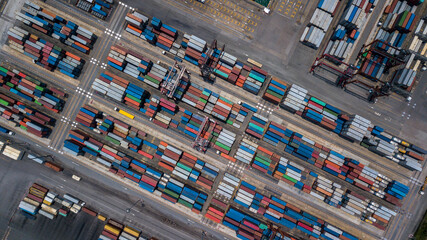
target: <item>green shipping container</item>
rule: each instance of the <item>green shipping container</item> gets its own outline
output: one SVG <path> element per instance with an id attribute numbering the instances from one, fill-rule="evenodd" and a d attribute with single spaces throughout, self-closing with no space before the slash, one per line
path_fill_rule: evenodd
<path id="1" fill-rule="evenodd" d="M 230 147 L 227 146 L 217 141 L 215 144 L 220 147 L 228 151 L 230 151 Z"/>
<path id="2" fill-rule="evenodd" d="M 233 125 L 233 122 L 231 120 L 227 120 L 226 123 L 230 125 Z"/>
<path id="3" fill-rule="evenodd" d="M 228 79 L 228 75 L 225 73 L 224 73 L 221 71 L 217 69 L 214 69 L 215 74 L 216 74 L 221 77 L 225 79 Z"/>
<path id="4" fill-rule="evenodd" d="M 297 183 L 298 181 L 294 179 L 293 178 L 288 176 L 289 175 L 284 174 L 283 177 L 288 180 L 294 183 Z"/>
<path id="5" fill-rule="evenodd" d="M 179 198 L 179 194 L 178 194 L 167 188 L 165 188 L 163 192 L 164 193 L 175 199 L 178 199 Z"/>
<path id="6" fill-rule="evenodd" d="M 5 73 L 9 72 L 8 71 L 8 69 L 1 67 L 0 66 L 0 71 L 4 72 Z"/>
<path id="7" fill-rule="evenodd" d="M 326 103 L 324 103 L 324 102 L 317 99 L 313 97 L 311 97 L 310 100 L 324 107 L 325 105 L 326 107 Z"/>
<path id="8" fill-rule="evenodd" d="M 267 89 L 267 91 L 266 92 L 280 99 L 283 97 L 283 96 L 279 94 L 274 92 L 271 90 Z"/>
<path id="9" fill-rule="evenodd" d="M 180 198 L 178 201 L 178 203 L 179 203 L 189 208 L 192 208 L 193 207 L 192 204 L 191 204 L 184 200 Z"/>
<path id="10" fill-rule="evenodd" d="M 338 114 L 334 112 L 333 111 L 326 108 L 324 108 L 323 111 L 327 112 L 332 115 L 337 116 L 338 116 Z"/>
<path id="11" fill-rule="evenodd" d="M 409 13 L 410 12 L 406 11 L 405 12 L 401 14 L 401 17 L 397 24 L 399 27 L 403 27 L 402 26 L 405 20 Z"/>
<path id="12" fill-rule="evenodd" d="M 250 122 L 249 125 L 250 126 L 262 132 L 264 132 L 264 129 Z"/>
<path id="13" fill-rule="evenodd" d="M 4 105 L 5 106 L 9 106 L 9 102 L 6 101 L 2 99 L 0 99 L 0 104 Z"/>
<path id="14" fill-rule="evenodd" d="M 256 159 L 257 161 L 262 163 L 263 164 L 267 166 L 270 166 L 270 162 L 268 162 L 264 160 L 257 157 L 255 157 L 255 161 Z"/>
<path id="15" fill-rule="evenodd" d="M 178 161 L 177 166 L 178 166 L 183 169 L 187 171 L 187 172 L 191 172 L 193 170 L 191 168 L 179 162 Z"/>
<path id="16" fill-rule="evenodd" d="M 126 98 L 127 97 L 139 103 L 141 103 L 141 99 L 139 99 L 129 94 L 126 94 Z"/>
<path id="17" fill-rule="evenodd" d="M 157 80 L 147 75 L 145 76 L 144 77 L 144 78 L 156 84 L 157 84 L 161 83 Z"/>
<path id="18" fill-rule="evenodd" d="M 250 73 L 249 76 L 250 77 L 254 79 L 259 82 L 264 83 L 265 79 L 262 78 L 252 73 Z"/>
<path id="19" fill-rule="evenodd" d="M 106 140 L 116 145 L 120 145 L 120 141 L 117 140 L 112 138 L 109 136 L 105 136 L 105 140 Z"/>

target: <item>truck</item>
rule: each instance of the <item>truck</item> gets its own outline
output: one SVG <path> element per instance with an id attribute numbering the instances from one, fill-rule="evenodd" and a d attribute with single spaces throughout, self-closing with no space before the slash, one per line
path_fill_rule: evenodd
<path id="1" fill-rule="evenodd" d="M 0 132 L 10 135 L 14 135 L 15 133 L 12 131 L 11 131 L 8 129 L 1 126 L 0 127 Z"/>
<path id="2" fill-rule="evenodd" d="M 425 191 L 425 188 L 427 184 L 427 177 L 426 177 L 424 182 L 420 189 L 419 193 L 420 195 L 424 195 Z"/>

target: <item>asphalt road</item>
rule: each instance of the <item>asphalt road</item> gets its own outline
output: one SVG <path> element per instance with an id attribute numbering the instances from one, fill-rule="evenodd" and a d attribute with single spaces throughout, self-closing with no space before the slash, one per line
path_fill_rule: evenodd
<path id="1" fill-rule="evenodd" d="M 374 107 L 359 99 L 348 99 L 349 95 L 339 91 L 334 87 L 319 81 L 318 79 L 306 74 L 311 61 L 310 56 L 314 55 L 313 51 L 297 43 L 300 33 L 301 25 L 292 21 L 288 21 L 281 16 L 273 14 L 265 20 L 256 32 L 254 40 L 242 40 L 210 24 L 198 21 L 193 15 L 184 13 L 169 5 L 159 1 L 147 1 L 129 2 L 129 4 L 151 14 L 160 18 L 167 23 L 191 34 L 195 34 L 209 41 L 214 38 L 227 43 L 226 50 L 242 59 L 248 56 L 265 63 L 265 68 L 274 74 L 290 82 L 296 82 L 303 86 L 309 86 L 310 93 L 319 96 L 324 96 L 323 99 L 350 112 L 362 112 L 364 116 L 369 115 L 378 116 L 388 122 L 385 117 L 392 109 L 385 110 L 380 107 Z M 93 81 L 102 70 L 99 66 L 88 63 L 85 72 L 78 87 L 85 90 L 85 95 L 75 93 L 67 102 L 62 116 L 71 121 L 75 118 L 79 108 L 88 101 L 88 92 Z M 111 45 L 117 42 L 116 38 L 105 34 L 96 44 L 91 56 L 96 59 L 101 60 L 105 59 Z M 416 89 L 413 103 L 406 106 L 406 103 L 399 107 L 413 111 L 413 115 L 407 119 L 415 122 L 418 129 L 424 129 L 425 122 L 419 121 L 417 112 L 421 112 L 421 116 L 425 116 L 426 111 L 417 111 L 419 106 L 414 108 L 413 104 L 420 99 L 424 99 L 425 90 L 421 87 Z M 51 148 L 60 151 L 71 125 L 68 121 L 59 123 L 51 137 Z M 123 30 L 124 16 L 128 9 L 121 5 L 113 14 L 108 28 L 118 34 Z M 385 123 L 393 129 L 402 129 L 402 124 L 397 122 Z M 423 139 L 426 131 L 417 131 L 416 139 Z M 415 129 L 412 124 L 405 133 Z M 419 203 L 420 199 L 413 199 L 414 202 Z M 88 172 L 89 177 L 95 172 Z M 414 192 L 408 198 L 414 197 Z M 396 128 L 397 124 L 401 128 Z M 421 106 L 425 106 L 424 102 Z M 81 171 L 89 171 L 81 169 Z"/>
<path id="2" fill-rule="evenodd" d="M 57 173 L 26 158 L 20 161 L 13 161 L 0 154 L 0 189 L 8 189 L 7 193 L 2 191 L 2 200 L 0 204 L 0 236 L 4 236 L 9 231 L 9 239 L 13 240 L 31 236 L 33 240 L 44 239 L 48 236 L 59 236 L 54 239 L 97 239 L 93 232 L 99 233 L 99 225 L 92 219 L 84 217 L 85 213 L 80 213 L 62 222 L 60 215 L 52 222 L 44 220 L 41 216 L 34 222 L 23 219 L 15 210 L 29 187 L 33 182 L 37 182 L 62 195 L 68 192 L 84 201 L 87 205 L 107 216 L 142 230 L 145 235 L 152 236 L 162 239 L 200 239 L 203 231 L 207 232 L 207 239 L 226 239 L 223 235 L 195 221 L 191 220 L 150 197 L 151 193 L 136 192 L 129 188 L 99 173 L 93 171 L 58 153 L 47 150 L 40 150 L 38 144 L 21 136 L 15 136 L 14 141 L 27 144 L 21 147 L 30 148 L 31 153 L 40 156 L 52 155 L 56 160 L 60 159 L 66 170 L 62 173 Z M 83 178 L 79 183 L 71 179 L 72 174 L 77 174 Z M 90 238 L 81 238 L 79 234 L 89 234 Z M 130 213 L 126 213 L 126 209 L 132 207 Z M 142 202 L 133 206 L 140 198 Z M 90 226 L 87 230 L 81 226 Z M 64 223 L 67 229 L 64 231 Z M 10 231 L 8 226 L 10 220 Z"/>

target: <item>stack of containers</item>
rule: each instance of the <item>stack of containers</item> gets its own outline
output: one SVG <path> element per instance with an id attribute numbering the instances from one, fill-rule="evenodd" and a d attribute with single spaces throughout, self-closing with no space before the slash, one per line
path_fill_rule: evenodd
<path id="1" fill-rule="evenodd" d="M 287 83 L 273 76 L 263 96 L 264 99 L 275 104 L 279 104 L 282 100 L 285 95 L 286 90 L 288 85 Z"/>
<path id="2" fill-rule="evenodd" d="M 285 133 L 286 129 L 282 126 L 272 121 L 271 121 L 263 137 L 263 141 L 264 141 L 274 146 L 278 146 L 276 145 L 282 140 L 285 135 Z M 285 140 L 285 144 L 287 143 Z"/>
<path id="3" fill-rule="evenodd" d="M 143 29 L 146 24 L 147 24 L 149 19 L 144 15 L 136 11 L 134 11 L 130 13 L 127 13 L 125 20 L 129 23 L 127 26 L 126 31 L 128 31 L 133 34 L 138 36 L 138 37 L 140 36 L 142 31 L 137 34 L 135 34 L 127 29 L 133 26 L 134 27 L 135 27 L 139 29 Z M 131 25 L 133 25 L 132 26 L 128 26 Z"/>
<path id="4" fill-rule="evenodd" d="M 169 51 L 170 51 L 175 40 L 177 36 L 177 30 L 165 24 L 162 24 L 159 30 L 160 30 L 160 33 L 158 35 L 156 45 L 157 46 L 164 50 Z"/>
<path id="5" fill-rule="evenodd" d="M 64 143 L 63 151 L 70 154 L 74 156 L 80 155 L 83 153 L 82 150 L 83 146 L 84 148 L 84 144 L 76 140 L 72 139 L 70 140 L 65 140 Z"/>
<path id="6" fill-rule="evenodd" d="M 161 86 L 160 85 L 167 75 L 168 72 L 167 69 L 157 64 L 152 64 L 152 66 L 150 72 L 145 76 L 143 81 L 153 87 L 157 89 Z M 138 79 L 142 80 L 139 78 L 138 78 Z"/>
<path id="7" fill-rule="evenodd" d="M 53 126 L 54 122 L 54 119 L 48 116 L 26 106 L 20 102 L 16 102 L 16 105 L 14 105 L 12 109 L 4 108 L 2 116 L 10 120 L 12 119 L 17 122 L 19 127 L 24 130 L 38 137 L 47 137 L 51 130 L 48 126 Z M 8 98 L 1 93 L 0 98 L 5 102 L 15 104 L 15 101 L 15 100 Z"/>
<path id="8" fill-rule="evenodd" d="M 125 226 L 121 234 L 120 235 L 119 239 L 137 240 L 141 233 L 142 232 L 135 229 L 134 228 L 129 226 Z"/>
<path id="9" fill-rule="evenodd" d="M 144 174 L 141 177 L 139 184 L 140 187 L 150 192 L 154 192 L 161 178 L 163 173 L 160 172 L 149 167 L 146 167 Z"/>
<path id="10" fill-rule="evenodd" d="M 89 1 L 83 0 L 79 0 L 75 6 L 87 12 L 89 12 L 93 15 L 101 19 L 105 19 L 111 11 L 112 1 L 113 0 L 108 0 L 102 1 L 104 0 Z"/>
<path id="11" fill-rule="evenodd" d="M 371 123 L 370 120 L 368 120 L 358 115 L 353 115 L 351 116 L 350 116 L 349 120 L 345 122 L 341 135 L 345 136 L 352 140 L 360 142 L 364 137 L 367 132 L 367 130 Z"/>
<path id="12" fill-rule="evenodd" d="M 140 108 L 140 111 L 144 113 L 146 115 L 151 118 L 153 118 L 155 114 L 159 111 L 159 100 L 154 96 L 153 95 L 150 99 L 146 99 L 144 106 L 144 107 L 148 107 L 146 109 L 144 108 Z"/>
<path id="13" fill-rule="evenodd" d="M 237 67 L 234 71 L 234 67 L 236 63 L 237 59 L 236 57 L 232 55 L 225 52 L 220 52 L 217 48 L 215 53 L 220 53 L 219 57 L 219 61 L 217 65 L 214 70 L 214 73 L 218 76 L 234 84 L 238 78 L 238 74 L 235 74 L 240 72 Z"/>
<path id="14" fill-rule="evenodd" d="M 34 22 L 30 26 L 46 34 L 51 36 L 72 47 L 84 53 L 89 54 L 90 49 L 92 49 L 97 37 L 95 34 L 88 30 L 83 28 L 72 22 L 64 20 L 63 18 L 47 11 L 34 4 L 31 4 L 31 8 L 27 9 L 23 8 L 25 15 L 21 13 L 18 14 L 19 18 L 18 19 L 29 25 L 27 21 Z M 51 21 L 53 24 L 46 21 L 47 20 Z"/>
<path id="15" fill-rule="evenodd" d="M 351 191 L 347 191 L 344 195 L 344 196 L 341 208 L 342 210 L 351 215 L 362 216 L 363 212 L 366 211 L 371 211 L 367 208 L 368 206 L 368 201 L 362 196 L 356 193 Z"/>
<path id="16" fill-rule="evenodd" d="M 258 145 L 245 138 L 243 138 L 237 151 L 236 152 L 235 156 L 234 156 L 237 160 L 246 164 L 250 164 L 255 155 Z"/>
<path id="17" fill-rule="evenodd" d="M 229 114 L 229 119 L 227 120 L 227 124 L 229 124 L 237 128 L 240 128 L 243 123 L 245 119 L 245 113 L 247 116 L 247 114 L 249 110 L 242 106 L 236 103 L 234 103 L 231 109 L 230 116 Z"/>
<path id="18" fill-rule="evenodd" d="M 73 54 L 58 47 L 47 41 L 20 29 L 14 26 L 13 30 L 8 31 L 9 37 L 8 36 L 10 47 L 33 59 L 36 64 L 50 71 L 58 68 L 61 73 L 73 78 L 78 78 L 83 67 L 84 63 L 81 58 Z"/>
<path id="19" fill-rule="evenodd" d="M 103 232 L 102 230 L 101 236 L 104 236 L 110 239 L 118 239 L 119 236 L 123 229 L 124 225 L 117 222 L 111 219 L 110 219 L 104 227 Z"/>
<path id="20" fill-rule="evenodd" d="M 5 84 L 4 88 L 9 88 L 9 91 L 37 104 L 43 106 L 48 109 L 52 111 L 57 112 L 61 111 L 65 103 L 63 99 L 65 95 L 64 93 L 52 87 L 48 89 L 45 84 L 15 69 L 11 71 L 5 68 L 0 67 L 0 86 L 4 86 L 2 85 Z M 50 90 L 54 89 L 55 91 Z"/>
<path id="21" fill-rule="evenodd" d="M 399 86 L 406 89 L 410 88 L 415 83 L 415 79 L 417 72 L 412 69 L 405 68 L 395 71 L 395 73 L 393 79 L 394 83 Z"/>
<path id="22" fill-rule="evenodd" d="M 236 195 L 234 199 L 234 203 L 235 202 L 245 207 L 245 208 L 249 208 L 255 196 L 255 191 L 256 187 L 247 183 L 248 182 L 242 181 Z"/>
<path id="23" fill-rule="evenodd" d="M 234 192 L 239 185 L 240 181 L 240 179 L 226 172 L 223 178 L 215 192 L 215 195 L 224 197 L 226 200 L 226 202 L 231 199 L 234 194 Z"/>
<path id="24" fill-rule="evenodd" d="M 276 154 L 260 146 L 259 146 L 257 150 L 257 153 L 254 160 L 252 164 L 253 167 L 261 171 L 270 175 L 272 175 L 274 170 L 275 170 L 278 163 L 279 163 L 280 159 L 279 155 Z"/>
<path id="25" fill-rule="evenodd" d="M 363 64 L 360 72 L 366 77 L 375 81 L 378 79 L 380 79 L 384 71 L 386 65 L 389 59 L 390 58 L 380 56 L 378 55 L 374 55 L 373 57 L 367 58 Z"/>
<path id="26" fill-rule="evenodd" d="M 183 96 L 182 101 L 188 104 L 193 107 L 196 107 L 198 99 L 201 97 L 202 93 L 205 90 L 199 86 L 193 83 L 192 82 L 188 89 Z M 214 101 L 212 98 L 211 101 Z"/>
<path id="27" fill-rule="evenodd" d="M 256 113 L 251 117 L 251 120 L 249 121 L 248 128 L 244 131 L 247 133 L 259 139 L 261 139 L 265 130 L 266 126 L 268 122 L 268 119 Z"/>
<path id="28" fill-rule="evenodd" d="M 382 156 L 393 156 L 395 151 L 397 148 L 395 145 L 387 141 L 382 140 L 384 139 L 380 139 L 376 141 L 377 143 L 376 145 L 368 147 L 370 148 L 368 149 Z M 380 136 L 382 135 L 377 135 Z"/>
<path id="29" fill-rule="evenodd" d="M 418 21 L 419 17 L 415 15 L 415 13 L 408 11 L 404 11 L 397 15 L 393 28 L 401 32 L 407 33 L 413 30 L 416 25 L 416 24 Z"/>
<path id="30" fill-rule="evenodd" d="M 75 121 L 87 127 L 92 128 L 96 127 L 96 119 L 99 115 L 100 113 L 98 110 L 91 107 L 87 105 L 81 107 L 80 110 L 75 119 Z"/>
<path id="31" fill-rule="evenodd" d="M 197 66 L 199 65 L 198 60 L 202 57 L 202 53 L 205 51 L 206 47 L 206 41 L 203 40 L 194 35 L 188 36 L 190 35 L 185 34 L 183 40 L 181 44 L 185 49 L 186 47 L 184 59 Z"/>
<path id="32" fill-rule="evenodd" d="M 284 182 L 301 190 L 305 189 L 310 190 L 311 188 L 307 185 L 302 182 L 303 178 L 307 178 L 303 175 L 305 171 L 305 168 L 294 162 L 288 161 L 289 160 L 283 157 L 280 157 L 278 165 L 276 171 L 275 171 L 273 176 L 278 179 L 284 181 Z"/>
<path id="33" fill-rule="evenodd" d="M 385 190 L 385 192 L 401 200 L 402 199 L 408 194 L 410 188 L 407 186 L 395 180 L 393 180 L 387 187 Z"/>
<path id="34" fill-rule="evenodd" d="M 173 203 L 180 203 L 184 206 L 190 208 L 193 212 L 200 213 L 201 210 L 207 198 L 207 194 L 203 193 L 204 192 L 199 192 L 172 178 L 170 178 L 165 187 L 161 196 L 165 199 Z"/>
<path id="35" fill-rule="evenodd" d="M 159 112 L 157 112 L 157 113 L 153 119 L 152 118 L 153 123 L 154 123 L 159 126 L 166 129 L 168 128 L 170 123 L 172 119 L 169 117 Z"/>
<path id="36" fill-rule="evenodd" d="M 189 174 L 186 170 L 188 170 L 186 166 L 181 163 L 178 166 L 177 164 L 180 159 L 183 152 L 180 150 L 170 145 L 161 142 L 159 146 L 159 150 L 164 149 L 163 154 L 160 158 L 159 165 L 173 172 L 171 173 L 177 176 L 187 181 Z M 190 171 L 191 173 L 191 168 Z"/>
<path id="37" fill-rule="evenodd" d="M 43 202 L 43 200 L 46 195 L 48 191 L 48 189 L 36 183 L 33 183 L 24 199 L 19 203 L 19 209 L 26 213 L 33 215 L 36 215 L 39 211 L 40 207 Z"/>
<path id="38" fill-rule="evenodd" d="M 325 35 L 325 33 L 322 29 L 317 27 L 313 25 L 306 27 L 300 39 L 301 42 L 315 49 L 318 49 Z"/>
<path id="39" fill-rule="evenodd" d="M 234 143 L 236 138 L 236 134 L 227 130 L 223 128 L 218 137 L 215 143 L 214 148 L 223 153 L 227 154 L 230 152 L 231 148 Z"/>
<path id="40" fill-rule="evenodd" d="M 282 106 L 283 106 L 287 109 L 291 110 L 294 112 L 302 112 L 307 104 L 308 103 L 304 100 L 307 96 L 308 91 L 305 89 L 295 84 L 293 84 L 289 89 L 284 101 L 282 102 Z"/>
<path id="41" fill-rule="evenodd" d="M 310 21 L 311 25 L 306 27 L 300 39 L 300 41 L 316 49 L 319 47 L 325 35 L 325 33 L 329 28 L 333 18 L 336 9 L 340 2 L 339 0 L 320 0 L 314 13 Z"/>
<path id="42" fill-rule="evenodd" d="M 249 75 L 246 79 L 245 83 L 243 85 L 243 89 L 244 89 L 256 95 L 258 94 L 262 86 L 268 75 L 269 74 L 265 71 L 255 66 L 250 70 Z"/>
<path id="43" fill-rule="evenodd" d="M 393 217 L 397 215 L 397 212 L 394 211 L 387 208 L 383 206 L 379 206 L 372 215 L 372 219 L 373 218 L 377 220 L 372 224 L 377 227 L 383 230 L 385 230 L 387 225 L 391 219 Z"/>
<path id="44" fill-rule="evenodd" d="M 205 215 L 205 217 L 217 223 L 219 223 L 223 220 L 225 213 L 225 209 L 217 206 L 215 206 L 218 205 L 224 206 L 223 205 L 221 201 L 220 203 L 219 200 L 213 198 L 211 202 L 211 205 L 209 206 Z M 212 205 L 214 201 L 216 204 L 216 205 Z"/>
<path id="45" fill-rule="evenodd" d="M 236 232 L 238 238 L 243 239 L 261 239 L 263 230 L 269 228 L 265 224 L 256 219 L 249 216 L 231 207 L 226 214 L 222 223 Z"/>
<path id="46" fill-rule="evenodd" d="M 223 97 L 219 96 L 219 97 L 211 113 L 211 115 L 225 122 L 229 116 L 233 104 L 234 103 Z"/>

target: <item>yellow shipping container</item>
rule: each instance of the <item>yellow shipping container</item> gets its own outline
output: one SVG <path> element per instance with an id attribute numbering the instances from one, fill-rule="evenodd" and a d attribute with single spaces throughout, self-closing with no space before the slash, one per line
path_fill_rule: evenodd
<path id="1" fill-rule="evenodd" d="M 113 234 L 117 236 L 119 236 L 120 232 L 121 231 L 117 228 L 111 225 L 107 224 L 106 226 L 105 224 L 104 230 L 106 230 Z"/>
<path id="2" fill-rule="evenodd" d="M 34 201 L 34 200 L 27 197 L 26 196 L 23 200 L 28 203 L 30 203 L 30 204 L 38 207 L 39 205 L 40 207 L 40 203 L 36 201 Z"/>
<path id="3" fill-rule="evenodd" d="M 410 145 L 410 144 L 404 141 L 402 141 L 401 144 L 406 147 L 409 147 Z"/>
<path id="4" fill-rule="evenodd" d="M 98 219 L 102 221 L 106 221 L 106 217 L 104 217 L 104 216 L 99 214 L 97 217 Z"/>
<path id="5" fill-rule="evenodd" d="M 43 203 L 49 206 L 53 203 L 52 202 L 48 202 L 47 200 L 43 200 Z"/>
<path id="6" fill-rule="evenodd" d="M 124 230 L 125 232 L 130 234 L 131 235 L 135 237 L 139 237 L 140 233 L 140 231 L 138 231 L 131 227 L 127 226 L 124 228 Z"/>
<path id="7" fill-rule="evenodd" d="M 406 150 L 405 150 L 401 148 L 397 149 L 400 151 L 398 152 L 404 153 L 402 154 L 406 153 Z"/>
<path id="8" fill-rule="evenodd" d="M 35 188 L 31 187 L 29 190 L 29 194 L 30 193 L 38 197 L 43 198 L 44 198 L 45 194 L 45 193 Z"/>

